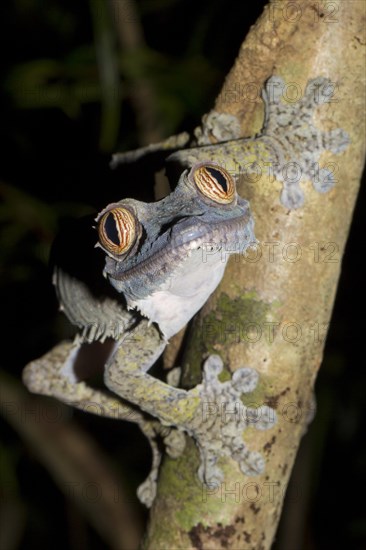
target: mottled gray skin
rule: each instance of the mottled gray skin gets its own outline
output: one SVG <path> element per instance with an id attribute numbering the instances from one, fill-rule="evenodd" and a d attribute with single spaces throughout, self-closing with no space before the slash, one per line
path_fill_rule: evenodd
<path id="1" fill-rule="evenodd" d="M 267 406 L 249 410 L 241 403 L 240 394 L 253 391 L 259 378 L 255 370 L 246 367 L 236 371 L 230 381 L 222 383 L 217 378 L 223 367 L 220 357 L 212 356 L 205 362 L 202 384 L 187 392 L 153 378 L 147 372 L 165 348 L 167 340 L 196 313 L 216 287 L 222 277 L 228 256 L 233 252 L 243 252 L 254 239 L 253 222 L 247 202 L 239 197 L 230 205 L 215 205 L 201 196 L 193 187 L 187 170 L 198 163 L 214 162 L 225 168 L 236 178 L 244 173 L 255 173 L 258 166 L 283 183 L 280 201 L 286 209 L 298 208 L 305 202 L 301 182 L 310 178 L 316 191 L 324 193 L 334 185 L 334 177 L 329 171 L 318 166 L 321 153 L 327 149 L 335 153 L 343 151 L 349 142 L 347 134 L 341 129 L 323 132 L 312 124 L 314 109 L 331 99 L 329 79 L 320 77 L 309 82 L 302 101 L 285 103 L 282 97 L 284 81 L 274 76 L 266 84 L 263 95 L 266 111 L 262 134 L 252 139 L 238 139 L 240 126 L 232 116 L 213 112 L 206 116 L 203 127 L 195 133 L 197 141 L 190 142 L 186 133 L 140 150 L 113 156 L 113 165 L 134 160 L 157 151 L 168 153 L 177 150 L 167 159 L 181 167 L 181 174 L 175 191 L 158 203 L 148 204 L 128 199 L 115 204 L 128 206 L 142 223 L 145 238 L 122 259 L 107 254 L 104 274 L 117 292 L 117 296 L 95 296 L 84 282 L 56 266 L 54 280 L 61 306 L 71 321 L 81 329 L 81 335 L 73 344 L 64 342 L 39 359 L 29 364 L 24 371 L 24 382 L 31 391 L 51 395 L 76 407 L 98 414 L 137 422 L 150 441 L 153 453 L 152 471 L 138 492 L 140 498 L 148 507 L 154 499 L 160 455 L 155 439 L 157 434 L 164 437 L 169 455 L 177 456 L 184 447 L 184 432 L 195 438 L 201 457 L 199 477 L 203 483 L 219 483 L 223 478 L 218 462 L 219 456 L 232 456 L 246 475 L 258 474 L 264 470 L 264 460 L 258 452 L 247 450 L 242 433 L 248 426 L 269 429 L 276 421 L 275 412 Z M 92 388 L 79 379 L 74 367 L 82 342 L 102 341 L 110 337 L 116 341 L 104 368 L 104 380 L 113 395 Z M 232 410 L 234 405 L 237 415 L 213 414 L 213 411 Z M 213 145 L 211 141 L 225 141 Z"/>

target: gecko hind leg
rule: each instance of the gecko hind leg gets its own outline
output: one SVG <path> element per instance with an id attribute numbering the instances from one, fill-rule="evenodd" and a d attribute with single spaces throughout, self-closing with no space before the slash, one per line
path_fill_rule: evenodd
<path id="1" fill-rule="evenodd" d="M 75 373 L 74 368 L 81 346 L 79 342 L 63 341 L 43 356 L 29 363 L 23 371 L 23 381 L 28 390 L 34 393 L 55 397 L 67 405 L 75 407 L 83 411 L 118 420 L 126 420 L 136 423 L 148 440 L 152 453 L 152 463 L 151 470 L 148 476 L 138 489 L 138 495 L 140 499 L 147 507 L 151 506 L 156 494 L 156 482 L 161 459 L 161 452 L 156 438 L 161 433 L 161 425 L 157 420 L 149 418 L 141 411 L 111 394 L 95 389 L 83 381 L 79 381 Z"/>

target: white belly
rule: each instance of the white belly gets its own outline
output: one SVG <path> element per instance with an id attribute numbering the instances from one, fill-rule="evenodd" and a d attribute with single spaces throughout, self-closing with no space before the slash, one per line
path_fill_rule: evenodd
<path id="1" fill-rule="evenodd" d="M 203 305 L 218 285 L 222 278 L 225 270 L 227 256 L 220 251 L 205 254 L 202 248 L 192 252 L 190 256 L 159 289 L 147 298 L 135 301 L 128 305 L 138 309 L 145 316 L 153 322 L 157 323 L 164 336 L 168 339 L 179 331 Z"/>

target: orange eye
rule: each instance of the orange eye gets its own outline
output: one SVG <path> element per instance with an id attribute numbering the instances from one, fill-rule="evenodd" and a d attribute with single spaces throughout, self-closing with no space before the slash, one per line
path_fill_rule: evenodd
<path id="1" fill-rule="evenodd" d="M 98 232 L 100 243 L 107 251 L 119 255 L 127 252 L 135 242 L 137 234 L 137 222 L 133 214 L 127 209 L 120 207 L 116 207 L 106 212 L 100 220 L 98 227 Z"/>
<path id="2" fill-rule="evenodd" d="M 220 204 L 227 204 L 233 201 L 235 194 L 235 184 L 231 175 L 220 166 L 212 164 L 205 164 L 197 167 L 193 172 L 193 178 L 196 185 L 203 195 Z"/>

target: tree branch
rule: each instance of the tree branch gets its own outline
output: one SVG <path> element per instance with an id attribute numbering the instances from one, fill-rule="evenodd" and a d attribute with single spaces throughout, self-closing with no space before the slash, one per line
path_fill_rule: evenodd
<path id="1" fill-rule="evenodd" d="M 218 549 L 270 548 L 277 526 L 288 481 L 300 441 L 314 408 L 312 398 L 314 383 L 322 358 L 326 328 L 330 319 L 341 266 L 341 260 L 350 224 L 365 156 L 365 129 L 363 124 L 364 84 L 360 79 L 364 73 L 364 3 L 360 0 L 350 2 L 301 0 L 295 3 L 280 1 L 270 3 L 248 35 L 216 101 L 215 110 L 235 114 L 241 120 L 243 135 L 252 135 L 260 129 L 263 121 L 263 108 L 259 93 L 266 79 L 273 74 L 282 76 L 286 82 L 296 84 L 292 90 L 304 91 L 307 79 L 322 75 L 336 83 L 334 101 L 318 110 L 316 124 L 326 130 L 340 126 L 351 135 L 351 144 L 341 158 L 324 155 L 322 164 L 333 162 L 337 181 L 335 188 L 325 195 L 315 193 L 308 184 L 304 185 L 306 200 L 304 208 L 289 212 L 278 201 L 280 185 L 264 177 L 255 182 L 243 181 L 239 193 L 250 201 L 256 225 L 256 236 L 260 242 L 261 258 L 238 257 L 230 263 L 221 286 L 196 318 L 185 355 L 186 381 L 197 383 L 203 358 L 215 350 L 233 370 L 246 365 L 258 369 L 263 385 L 253 397 L 257 405 L 264 403 L 276 408 L 279 418 L 278 425 L 268 432 L 247 431 L 246 440 L 250 448 L 262 452 L 266 458 L 266 472 L 255 478 L 246 478 L 230 458 L 222 465 L 226 475 L 225 483 L 210 491 L 197 481 L 198 453 L 192 441 L 188 442 L 184 455 L 177 460 L 165 459 L 160 478 L 158 496 L 152 511 L 145 549 L 181 548 Z"/>

